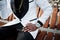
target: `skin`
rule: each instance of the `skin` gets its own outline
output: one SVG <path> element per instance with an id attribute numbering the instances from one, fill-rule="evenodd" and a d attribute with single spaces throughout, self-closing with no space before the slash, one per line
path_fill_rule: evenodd
<path id="1" fill-rule="evenodd" d="M 37 28 L 35 24 L 29 23 L 25 26 L 27 27 L 24 27 L 22 31 L 27 32 L 35 31 Z"/>

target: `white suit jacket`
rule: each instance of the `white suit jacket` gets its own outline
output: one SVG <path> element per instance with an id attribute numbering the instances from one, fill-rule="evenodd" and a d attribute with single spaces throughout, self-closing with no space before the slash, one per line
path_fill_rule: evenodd
<path id="1" fill-rule="evenodd" d="M 39 6 L 43 11 L 43 12 L 42 16 L 37 19 L 40 20 L 44 25 L 45 22 L 52 13 L 52 7 L 49 3 L 48 0 L 34 0 L 33 2 L 29 3 L 29 9 L 25 16 L 21 19 L 23 21 L 21 21 L 16 17 L 16 19 L 10 22 L 3 26 L 7 26 L 19 23 L 20 22 L 23 24 L 21 25 L 26 26 L 27 23 L 32 23 L 34 24 L 38 21 L 36 20 L 30 22 L 30 20 L 37 18 L 36 11 L 36 6 Z M 8 5 L 7 3 L 7 10 L 9 11 L 4 12 L 2 16 L 3 19 L 4 17 L 4 19 L 8 17 L 10 15 L 12 15 L 10 14 L 14 11 L 11 10 L 10 4 L 10 0 L 7 0 Z M 35 39 L 36 36 L 38 31 L 37 30 L 33 32 L 30 32 Z M 31 1 L 33 0 L 29 0 L 29 2 Z M 5 8 L 4 10 L 6 10 Z M 6 13 L 6 14 L 5 15 L 5 13 Z M 13 24 L 13 22 L 14 22 L 14 23 Z"/>

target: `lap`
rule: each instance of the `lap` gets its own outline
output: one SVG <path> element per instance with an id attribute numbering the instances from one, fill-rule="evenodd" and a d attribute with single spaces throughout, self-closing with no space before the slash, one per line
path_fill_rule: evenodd
<path id="1" fill-rule="evenodd" d="M 19 31 L 17 31 L 18 27 L 20 29 L 22 29 L 22 27 L 20 27 L 20 23 L 17 24 L 8 26 L 1 27 L 0 30 L 0 35 L 5 36 L 10 36 L 15 34 Z"/>
<path id="2" fill-rule="evenodd" d="M 2 39 L 2 40 L 13 36 L 17 35 L 17 30 L 14 28 L 10 26 L 6 27 L 1 27 L 0 30 L 0 39 Z"/>
<path id="3" fill-rule="evenodd" d="M 34 39 L 30 33 L 28 32 L 18 32 L 17 40 L 34 40 Z"/>
<path id="4" fill-rule="evenodd" d="M 12 37 L 12 36 L 17 36 L 17 40 L 34 40 L 32 36 L 29 32 L 22 32 L 22 31 L 19 31 L 19 32 L 17 30 L 16 27 L 20 26 L 20 24 L 14 25 L 14 26 L 7 26 L 7 27 L 2 27 L 2 28 L 0 28 L 0 40 L 2 38 L 2 40 L 3 40 L 4 38 Z M 21 27 L 18 28 L 23 29 Z M 18 35 L 18 36 L 17 35 Z"/>

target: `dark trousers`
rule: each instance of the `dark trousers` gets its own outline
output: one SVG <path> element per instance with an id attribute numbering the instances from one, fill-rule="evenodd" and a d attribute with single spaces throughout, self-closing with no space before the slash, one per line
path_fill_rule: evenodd
<path id="1" fill-rule="evenodd" d="M 34 39 L 30 33 L 28 32 L 22 32 L 22 31 L 18 33 L 17 40 L 34 40 Z"/>
<path id="2" fill-rule="evenodd" d="M 19 22 L 18 24 L 9 26 L 1 27 L 0 30 L 0 40 L 4 40 L 8 38 L 13 37 L 14 37 L 16 38 L 13 40 L 34 40 L 30 33 L 28 32 L 24 32 L 20 31 L 22 30 L 22 26 Z M 15 36 L 16 36 L 17 37 L 15 37 Z M 10 39 L 8 39 L 8 40 L 9 40 Z"/>
<path id="3" fill-rule="evenodd" d="M 11 26 L 8 26 L 0 27 L 0 40 L 6 40 L 7 39 L 8 40 L 15 37 L 16 39 L 18 31 L 17 32 L 16 28 L 13 27 L 14 25 Z"/>

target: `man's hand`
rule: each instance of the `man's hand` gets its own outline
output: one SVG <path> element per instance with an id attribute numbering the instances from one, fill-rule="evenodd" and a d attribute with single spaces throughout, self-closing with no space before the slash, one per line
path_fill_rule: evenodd
<path id="1" fill-rule="evenodd" d="M 35 24 L 29 23 L 25 26 L 27 27 L 24 27 L 22 31 L 27 32 L 35 31 L 37 28 Z"/>

